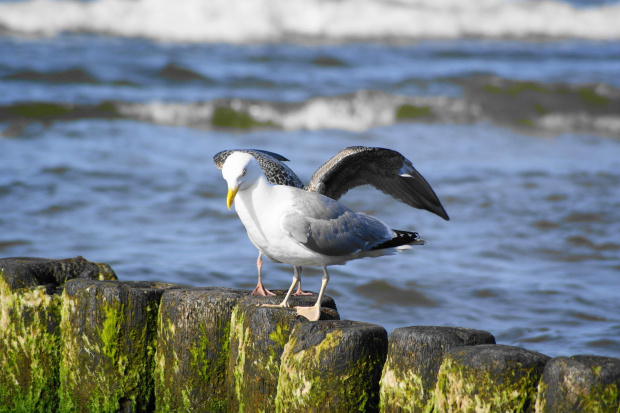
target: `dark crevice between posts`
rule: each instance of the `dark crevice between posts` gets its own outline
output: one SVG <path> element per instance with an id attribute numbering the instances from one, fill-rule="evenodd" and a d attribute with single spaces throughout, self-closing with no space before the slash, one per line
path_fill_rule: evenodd
<path id="1" fill-rule="evenodd" d="M 64 283 L 68 280 L 78 278 L 94 280 L 116 279 L 115 273 L 108 265 L 90 262 L 81 257 L 64 260 L 20 257 L 0 259 L 0 372 L 0 412 L 38 412 L 57 411 L 59 406 L 58 388 L 60 383 L 59 376 L 61 353 L 63 346 L 60 333 L 62 299 L 61 294 Z"/>

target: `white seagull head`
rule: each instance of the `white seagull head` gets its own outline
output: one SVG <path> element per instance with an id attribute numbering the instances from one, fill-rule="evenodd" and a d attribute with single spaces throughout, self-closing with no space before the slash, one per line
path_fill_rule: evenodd
<path id="1" fill-rule="evenodd" d="M 226 160 L 222 168 L 222 175 L 228 185 L 227 206 L 230 210 L 236 195 L 239 190 L 243 190 L 249 188 L 257 182 L 263 174 L 259 164 L 251 154 L 242 152 L 233 152 Z"/>

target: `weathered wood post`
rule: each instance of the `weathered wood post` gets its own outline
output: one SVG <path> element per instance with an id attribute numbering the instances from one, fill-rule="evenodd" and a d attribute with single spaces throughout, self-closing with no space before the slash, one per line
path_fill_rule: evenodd
<path id="1" fill-rule="evenodd" d="M 394 330 L 388 343 L 386 330 L 381 326 L 339 319 L 333 299 L 324 296 L 322 321 L 310 322 L 289 309 L 260 306 L 282 302 L 283 291 L 275 297 L 251 297 L 248 291 L 214 287 L 186 288 L 158 282 L 119 282 L 110 266 L 77 259 L 0 258 L 0 412 L 174 412 L 195 411 L 216 412 L 295 411 L 437 411 L 508 411 L 545 413 L 559 411 L 620 412 L 620 359 L 598 356 L 550 357 L 517 347 L 488 344 L 495 341 L 489 332 L 455 327 L 405 327 Z M 315 296 L 292 297 L 292 306 L 312 306 Z"/>
<path id="2" fill-rule="evenodd" d="M 60 412 L 86 411 L 109 412 L 125 412 L 152 411 L 154 407 L 154 387 L 153 376 L 158 312 L 161 296 L 165 289 L 177 287 L 170 284 L 151 282 L 134 282 L 73 280 L 66 283 L 63 298 L 61 332 L 64 346 L 60 370 Z"/>
<path id="3" fill-rule="evenodd" d="M 237 411 L 242 412 L 275 411 L 275 399 L 282 352 L 289 338 L 289 334 L 295 325 L 308 322 L 304 317 L 298 316 L 292 308 L 263 307 L 262 304 L 277 304 L 283 300 L 283 291 L 274 291 L 279 295 L 275 297 L 246 297 L 239 302 L 233 313 L 231 322 L 230 355 L 228 371 L 228 411 L 233 412 Z M 321 306 L 326 307 L 322 313 L 322 317 L 338 317 L 333 299 L 324 295 Z M 314 293 L 312 296 L 291 297 L 291 306 L 312 306 L 317 297 Z"/>
<path id="4" fill-rule="evenodd" d="M 60 334 L 61 310 L 62 302 L 60 293 L 66 280 L 80 277 L 98 279 L 117 279 L 110 266 L 90 262 L 80 257 L 74 259 L 10 258 L 0 259 L 0 364 L 1 368 L 0 381 L 0 411 L 43 412 L 56 411 L 58 407 L 59 368 L 62 345 Z"/>
<path id="5" fill-rule="evenodd" d="M 453 348 L 446 353 L 439 371 L 436 389 L 435 411 L 468 412 L 477 411 L 500 412 L 534 412 L 538 383 L 546 362 L 551 358 L 542 354 L 517 347 L 502 345 L 477 345 Z"/>
<path id="6" fill-rule="evenodd" d="M 298 324 L 294 328 L 282 355 L 276 400 L 276 412 L 349 412 L 354 411 L 373 412 L 378 411 L 379 399 L 379 381 L 387 351 L 387 332 L 383 327 L 367 323 L 345 320 L 338 320 Z"/>
<path id="7" fill-rule="evenodd" d="M 620 359 L 608 357 L 587 355 L 579 355 L 570 357 L 559 357 L 551 359 L 546 365 L 540 382 L 536 407 L 536 413 L 571 412 L 586 412 L 615 413 L 620 412 Z"/>
<path id="8" fill-rule="evenodd" d="M 390 335 L 387 360 L 383 369 L 381 380 L 381 397 L 380 406 L 382 412 L 426 412 L 431 411 L 435 403 L 435 389 L 437 381 L 437 375 L 446 351 L 455 347 L 483 344 L 495 344 L 495 339 L 492 334 L 481 330 L 453 327 L 421 326 L 412 326 L 395 329 Z"/>
<path id="9" fill-rule="evenodd" d="M 227 392 L 226 381 L 229 356 L 230 324 L 233 309 L 242 298 L 248 295 L 250 291 L 227 288 L 206 287 L 206 288 L 177 289 L 165 291 L 162 297 L 159 316 L 156 361 L 156 372 L 155 395 L 157 412 L 207 412 L 214 413 L 227 411 Z"/>

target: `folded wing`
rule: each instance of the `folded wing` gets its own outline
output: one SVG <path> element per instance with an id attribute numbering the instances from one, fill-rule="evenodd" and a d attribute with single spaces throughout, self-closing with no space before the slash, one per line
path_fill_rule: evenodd
<path id="1" fill-rule="evenodd" d="M 303 191 L 299 191 L 294 202 L 295 211 L 283 216 L 280 220 L 280 227 L 298 242 L 314 252 L 329 256 L 344 256 L 361 251 L 367 251 L 378 245 L 390 240 L 394 235 L 394 231 L 381 221 L 369 215 L 354 212 L 338 202 L 317 194 Z"/>

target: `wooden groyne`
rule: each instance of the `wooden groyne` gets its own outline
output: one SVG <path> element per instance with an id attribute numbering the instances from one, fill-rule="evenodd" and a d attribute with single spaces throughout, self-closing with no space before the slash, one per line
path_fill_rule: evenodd
<path id="1" fill-rule="evenodd" d="M 291 310 L 257 306 L 261 303 L 277 303 L 282 297 L 253 297 L 245 290 L 226 288 L 187 288 L 159 282 L 121 282 L 109 266 L 78 259 L 0 258 L 0 412 L 352 412 L 453 412 L 620 412 L 620 358 L 586 355 L 553 358 L 522 348 L 497 344 L 489 332 L 464 328 L 418 326 L 398 328 L 389 336 L 382 326 L 356 321 L 340 320 L 334 300 L 324 297 L 322 319 L 311 323 Z M 316 297 L 294 297 L 294 305 L 311 305 Z"/>

